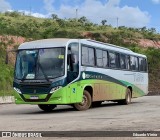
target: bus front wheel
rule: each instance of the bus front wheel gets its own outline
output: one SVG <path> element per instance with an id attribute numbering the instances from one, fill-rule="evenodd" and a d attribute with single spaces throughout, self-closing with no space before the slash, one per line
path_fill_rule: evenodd
<path id="1" fill-rule="evenodd" d="M 119 99 L 118 104 L 127 105 L 131 103 L 131 90 L 128 88 L 127 87 L 125 98 L 124 100 L 120 100 Z"/>
<path id="2" fill-rule="evenodd" d="M 42 110 L 46 112 L 51 112 L 56 106 L 57 105 L 47 104 L 39 104 L 38 107 Z"/>
<path id="3" fill-rule="evenodd" d="M 92 101 L 90 93 L 86 90 L 84 90 L 82 102 L 80 103 L 78 103 L 74 104 L 74 108 L 79 111 L 81 111 L 89 109 L 91 106 Z"/>

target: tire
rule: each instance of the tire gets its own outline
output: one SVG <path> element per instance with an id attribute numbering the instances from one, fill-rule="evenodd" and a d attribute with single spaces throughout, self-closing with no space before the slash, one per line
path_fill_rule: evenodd
<path id="1" fill-rule="evenodd" d="M 92 107 L 97 107 L 101 106 L 102 102 L 103 101 L 95 101 L 97 102 L 92 102 Z"/>
<path id="2" fill-rule="evenodd" d="M 57 105 L 49 104 L 39 104 L 38 107 L 42 110 L 46 112 L 51 112 L 56 106 Z"/>
<path id="3" fill-rule="evenodd" d="M 81 111 L 89 109 L 91 107 L 92 101 L 90 93 L 88 91 L 84 90 L 83 94 L 83 98 L 81 103 L 78 103 L 74 104 L 74 108 L 79 111 Z"/>
<path id="4" fill-rule="evenodd" d="M 123 105 L 127 105 L 131 103 L 131 90 L 128 88 L 127 87 L 125 98 L 124 100 L 120 100 L 119 99 L 118 104 Z"/>

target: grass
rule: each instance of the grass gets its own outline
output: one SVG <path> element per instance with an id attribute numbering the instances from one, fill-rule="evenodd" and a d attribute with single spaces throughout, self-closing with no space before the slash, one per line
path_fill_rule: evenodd
<path id="1" fill-rule="evenodd" d="M 0 97 L 7 96 L 13 96 L 14 90 L 1 90 L 0 93 Z"/>

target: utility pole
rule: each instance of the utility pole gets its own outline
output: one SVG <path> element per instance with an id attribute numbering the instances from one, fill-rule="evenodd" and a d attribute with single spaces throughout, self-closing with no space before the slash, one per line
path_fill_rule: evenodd
<path id="1" fill-rule="evenodd" d="M 76 9 L 76 21 L 78 21 L 78 9 Z"/>
<path id="2" fill-rule="evenodd" d="M 117 16 L 117 29 L 119 26 L 119 18 Z"/>

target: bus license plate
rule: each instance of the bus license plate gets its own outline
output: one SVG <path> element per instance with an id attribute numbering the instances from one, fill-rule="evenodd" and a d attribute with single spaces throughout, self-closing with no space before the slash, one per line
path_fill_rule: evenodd
<path id="1" fill-rule="evenodd" d="M 40 98 L 37 96 L 30 96 L 30 99 L 35 100 Z"/>

